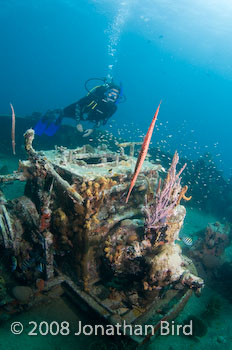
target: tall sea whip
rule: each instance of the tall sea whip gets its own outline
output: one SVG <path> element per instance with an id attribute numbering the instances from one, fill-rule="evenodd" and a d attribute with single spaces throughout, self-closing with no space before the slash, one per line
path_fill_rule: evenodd
<path id="1" fill-rule="evenodd" d="M 159 182 L 154 202 L 150 204 L 147 203 L 144 209 L 145 217 L 145 224 L 146 230 L 155 229 L 162 227 L 165 223 L 167 218 L 172 214 L 173 210 L 179 202 L 180 198 L 182 194 L 182 189 L 180 183 L 181 179 L 180 176 L 186 166 L 186 162 L 178 173 L 176 173 L 176 167 L 179 160 L 178 152 L 175 152 L 173 159 L 166 178 L 164 181 L 163 185 L 161 185 L 161 179 Z"/>

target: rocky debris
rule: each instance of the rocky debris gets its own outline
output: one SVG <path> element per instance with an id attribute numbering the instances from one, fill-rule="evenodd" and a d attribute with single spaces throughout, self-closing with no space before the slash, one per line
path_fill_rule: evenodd
<path id="1" fill-rule="evenodd" d="M 12 293 L 16 300 L 21 303 L 26 304 L 30 301 L 33 295 L 33 292 L 31 288 L 26 286 L 16 286 L 12 289 Z"/>

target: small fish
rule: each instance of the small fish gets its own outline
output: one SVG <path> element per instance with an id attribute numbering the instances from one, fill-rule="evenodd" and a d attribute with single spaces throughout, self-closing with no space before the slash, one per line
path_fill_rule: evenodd
<path id="1" fill-rule="evenodd" d="M 11 266 L 11 271 L 14 272 L 16 270 L 17 266 L 17 260 L 15 256 L 12 257 Z"/>
<path id="2" fill-rule="evenodd" d="M 185 236 L 181 238 L 181 239 L 184 244 L 188 246 L 192 246 L 193 245 L 193 241 L 191 237 Z"/>

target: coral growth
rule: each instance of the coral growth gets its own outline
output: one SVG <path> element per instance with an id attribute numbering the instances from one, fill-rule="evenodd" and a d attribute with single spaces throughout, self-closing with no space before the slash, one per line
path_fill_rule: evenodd
<path id="1" fill-rule="evenodd" d="M 152 203 L 147 203 L 144 209 L 146 231 L 155 230 L 160 228 L 164 226 L 170 216 L 171 216 L 174 209 L 180 202 L 182 198 L 189 200 L 190 198 L 184 197 L 187 190 L 187 187 L 182 188 L 180 184 L 181 179 L 180 176 L 186 166 L 186 164 L 182 167 L 178 173 L 176 173 L 176 168 L 179 158 L 178 154 L 179 153 L 175 152 L 173 159 L 166 178 L 162 185 L 160 180 L 157 189 L 155 198 Z"/>
<path id="2" fill-rule="evenodd" d="M 150 267 L 150 270 L 144 282 L 144 289 L 150 289 L 148 290 L 156 289 L 160 289 L 165 286 L 169 285 L 174 282 L 180 282 L 184 285 L 188 285 L 190 288 L 194 288 L 196 291 L 200 290 L 203 286 L 203 280 L 200 278 L 194 275 L 188 270 L 188 266 L 191 261 L 187 263 L 182 255 L 180 246 L 172 243 L 173 244 L 165 244 L 159 247 L 149 255 L 144 258 Z"/>
<path id="3" fill-rule="evenodd" d="M 222 256 L 226 247 L 230 244 L 231 238 L 230 225 L 224 225 L 218 222 L 217 222 L 213 224 L 208 224 L 208 225 L 202 238 L 200 237 L 193 248 L 195 249 L 191 252 L 191 256 L 202 263 L 205 268 L 211 270 L 219 267 L 223 262 Z"/>
<path id="4" fill-rule="evenodd" d="M 107 289 L 108 294 L 102 302 L 109 309 L 112 305 L 120 315 L 136 307 L 132 316 L 137 317 L 142 314 L 141 309 L 154 302 L 154 297 L 162 297 L 170 291 L 173 296 L 188 294 L 181 302 L 182 306 L 193 290 L 198 291 L 204 283 L 190 267 L 192 263 L 183 256 L 180 247 L 175 243 L 187 212 L 180 203 L 181 199 L 190 200 L 186 196 L 187 186 L 181 187 L 181 174 L 186 165 L 177 173 L 178 153 L 174 155 L 173 160 L 165 180 L 157 182 L 161 166 L 145 161 L 140 175 L 137 180 L 133 193 L 133 201 L 126 205 L 125 194 L 129 184 L 132 159 L 124 154 L 114 153 L 106 149 L 83 149 L 70 150 L 61 148 L 41 154 L 32 149 L 33 134 L 31 130 L 25 135 L 26 149 L 29 154 L 29 161 L 22 163 L 22 169 L 27 180 L 25 195 L 28 200 L 22 199 L 9 205 L 9 223 L 13 222 L 12 230 L 6 230 L 6 240 L 11 241 L 14 266 L 14 276 L 32 282 L 37 291 L 44 291 L 45 283 L 54 277 L 54 257 L 56 264 L 56 270 L 72 280 L 71 288 L 75 289 L 80 287 L 91 294 L 99 287 Z M 146 192 L 147 194 L 145 212 L 145 221 L 141 210 Z M 157 185 L 157 189 L 154 199 L 154 189 Z M 176 313 L 179 308 L 173 310 L 172 315 Z"/>
<path id="5" fill-rule="evenodd" d="M 131 274 L 136 275 L 141 272 L 140 259 L 142 255 L 143 246 L 139 241 L 139 237 L 137 231 L 138 227 L 136 223 L 131 220 L 123 220 L 120 225 L 116 229 L 114 233 L 106 239 L 104 248 L 105 256 L 109 261 L 114 272 L 114 273 L 119 274 L 129 275 Z"/>
<path id="6" fill-rule="evenodd" d="M 70 228 L 68 216 L 66 214 L 61 208 L 58 208 L 54 213 L 54 217 L 53 221 L 54 227 L 57 233 L 56 237 L 59 237 L 59 239 L 62 249 L 67 250 L 73 247 L 73 245 L 71 241 L 72 233 L 71 226 Z"/>
<path id="7" fill-rule="evenodd" d="M 176 167 L 179 158 L 176 152 L 164 183 L 159 182 L 155 199 L 146 204 L 144 211 L 145 215 L 145 225 L 142 233 L 129 222 L 125 225 L 121 224 L 106 240 L 104 250 L 105 256 L 108 260 L 114 274 L 126 277 L 130 275 L 142 277 L 143 289 L 147 291 L 159 290 L 174 283 L 181 283 L 182 286 L 187 286 L 198 291 L 203 287 L 203 280 L 195 275 L 189 270 L 189 266 L 193 261 L 186 263 L 187 260 L 182 256 L 180 246 L 175 243 L 178 238 L 186 213 L 185 208 L 179 204 L 182 198 L 189 200 L 190 198 L 184 197 L 188 186 L 181 187 L 180 182 L 181 180 L 180 175 L 186 166 L 185 164 L 177 174 Z M 151 201 L 151 189 L 148 185 L 149 197 Z"/>

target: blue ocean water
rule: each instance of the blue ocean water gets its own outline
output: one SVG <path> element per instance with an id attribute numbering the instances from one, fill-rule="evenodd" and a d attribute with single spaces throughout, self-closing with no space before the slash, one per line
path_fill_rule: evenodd
<path id="1" fill-rule="evenodd" d="M 232 128 L 231 113 L 232 53 L 231 45 L 232 29 L 232 6 L 229 1 L 172 0 L 32 0 L 0 0 L 0 115 L 9 114 L 9 127 L 6 131 L 4 143 L 0 136 L 0 168 L 6 164 L 10 173 L 17 168 L 18 159 L 12 162 L 11 137 L 11 112 L 9 102 L 13 104 L 16 114 L 16 137 L 19 133 L 17 116 L 30 117 L 33 112 L 45 112 L 50 109 L 63 108 L 78 100 L 86 94 L 85 83 L 88 78 L 113 78 L 117 84 L 121 83 L 126 98 L 124 103 L 119 103 L 117 111 L 102 129 L 122 140 L 142 141 L 158 105 L 162 99 L 159 115 L 152 138 L 152 145 L 161 151 L 158 162 L 166 167 L 162 153 L 171 157 L 176 149 L 181 157 L 187 157 L 187 167 L 183 175 L 189 180 L 187 196 L 194 196 L 190 202 L 184 202 L 187 212 L 184 228 L 181 232 L 182 237 L 191 238 L 194 244 L 202 237 L 209 222 L 221 220 L 226 226 L 232 217 L 232 187 L 221 181 L 221 173 L 226 180 L 232 177 L 231 154 L 231 132 Z M 230 323 L 231 303 L 230 283 L 232 250 L 230 245 L 222 268 L 216 267 L 217 271 L 212 271 L 212 265 L 218 263 L 209 259 L 209 266 L 199 273 L 206 281 L 206 292 L 200 300 L 194 297 L 181 320 L 187 315 L 196 314 L 206 322 L 209 331 L 200 344 L 192 340 L 191 347 L 195 349 L 205 349 L 210 340 L 217 350 L 227 349 L 232 340 Z M 30 339 L 25 335 L 19 339 L 19 348 L 31 348 L 62 349 L 78 346 L 84 348 L 93 349 L 99 340 L 86 337 L 63 339 L 53 337 Z M 91 313 L 78 314 L 65 300 L 54 307 L 36 309 L 15 318 L 25 324 L 32 319 L 45 319 L 52 321 L 59 315 L 58 320 L 71 319 L 75 323 L 87 316 L 92 317 Z M 160 339 L 148 349 L 183 349 L 189 346 L 188 340 L 177 338 Z M 15 188 L 5 185 L 4 190 L 7 200 L 23 194 L 25 184 L 17 184 Z M 9 337 L 9 324 L 4 322 L 2 344 L 10 344 L 9 350 L 15 348 L 15 337 Z M 16 156 L 20 153 L 23 137 L 20 133 L 21 141 L 16 141 Z M 99 348 L 107 348 L 108 340 L 101 338 Z M 227 302 L 221 297 L 226 289 L 229 296 Z M 109 339 L 109 348 L 121 348 L 121 343 L 116 347 Z M 187 255 L 191 248 L 185 247 L 182 241 L 182 248 Z M 214 298 L 220 296 L 222 305 L 218 305 Z M 47 137 L 47 141 L 54 147 L 54 139 Z M 5 126 L 0 123 L 0 135 Z M 2 148 L 6 143 L 10 146 L 6 150 Z M 211 321 L 217 320 L 216 327 Z M 63 135 L 64 144 L 67 135 Z M 220 282 L 214 283 L 214 277 Z M 89 144 L 94 140 L 88 139 Z"/>
<path id="2" fill-rule="evenodd" d="M 125 123 L 135 139 L 145 133 L 156 108 L 162 98 L 162 104 L 159 119 L 159 131 L 154 134 L 153 143 L 164 141 L 166 150 L 177 151 L 194 159 L 205 152 L 211 152 L 227 177 L 231 175 L 230 151 L 231 143 L 231 101 L 230 94 L 232 74 L 230 40 L 232 29 L 230 18 L 232 6 L 225 0 L 219 4 L 215 1 L 211 2 L 191 1 L 187 3 L 183 0 L 175 2 L 146 0 L 141 3 L 135 0 L 115 1 L 75 1 L 55 0 L 45 1 L 9 0 L 0 2 L 1 9 L 0 14 L 1 27 L 0 32 L 1 49 L 0 64 L 1 85 L 0 90 L 0 113 L 9 113 L 9 102 L 13 103 L 17 114 L 26 115 L 36 111 L 44 112 L 48 109 L 63 107 L 77 100 L 85 94 L 84 83 L 89 77 L 103 77 L 109 74 L 118 82 L 122 82 L 124 92 L 127 98 L 126 103 L 120 105 L 111 125 L 105 128 L 116 131 L 118 126 Z"/>

